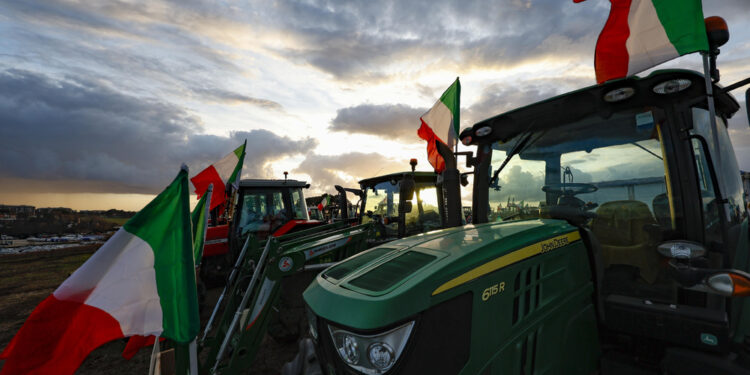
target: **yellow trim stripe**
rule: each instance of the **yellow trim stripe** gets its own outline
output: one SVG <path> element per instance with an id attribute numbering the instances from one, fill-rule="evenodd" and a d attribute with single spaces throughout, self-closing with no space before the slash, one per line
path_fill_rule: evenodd
<path id="1" fill-rule="evenodd" d="M 512 264 L 542 253 L 554 250 L 581 239 L 579 231 L 575 231 L 530 245 L 497 258 L 473 269 L 445 283 L 432 292 L 433 296 L 463 284 Z"/>
<path id="2" fill-rule="evenodd" d="M 656 128 L 658 136 L 662 154 L 662 159 L 664 167 L 668 200 L 670 210 L 671 222 L 672 229 L 676 229 L 676 218 L 674 200 L 670 178 L 669 168 L 668 165 L 668 161 L 666 157 L 663 157 L 666 155 L 661 128 L 661 124 L 657 124 Z"/>

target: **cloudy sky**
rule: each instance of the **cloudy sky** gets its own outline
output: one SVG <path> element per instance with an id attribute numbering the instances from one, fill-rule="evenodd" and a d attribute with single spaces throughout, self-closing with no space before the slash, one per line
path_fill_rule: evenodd
<path id="1" fill-rule="evenodd" d="M 418 157 L 421 169 L 428 170 L 423 143 L 416 135 L 420 117 L 458 75 L 462 83 L 462 128 L 506 110 L 594 83 L 593 48 L 610 9 L 608 0 L 590 0 L 576 5 L 571 0 L 289 1 L 163 1 L 4 1 L 0 6 L 0 203 L 72 207 L 78 209 L 139 209 L 173 178 L 182 162 L 191 167 L 191 176 L 247 140 L 248 148 L 243 177 L 282 178 L 283 171 L 314 184 L 309 194 L 320 193 L 335 184 L 354 185 L 359 178 L 406 169 L 410 157 Z M 724 16 L 733 35 L 718 57 L 724 85 L 750 76 L 750 6 L 745 0 L 704 0 L 704 14 Z M 734 117 L 729 127 L 741 168 L 750 171 L 750 131 L 744 114 Z M 701 69 L 699 55 L 689 55 L 664 65 Z M 744 109 L 744 95 L 736 94 Z"/>

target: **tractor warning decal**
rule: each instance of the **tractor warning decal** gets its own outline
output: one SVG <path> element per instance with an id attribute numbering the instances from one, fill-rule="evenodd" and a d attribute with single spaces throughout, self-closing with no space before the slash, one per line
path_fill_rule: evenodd
<path id="1" fill-rule="evenodd" d="M 285 256 L 280 259 L 279 264 L 279 268 L 282 272 L 286 272 L 292 269 L 294 263 L 291 257 Z"/>
<path id="2" fill-rule="evenodd" d="M 445 283 L 433 291 L 432 296 L 456 287 L 514 263 L 524 260 L 533 256 L 548 252 L 565 246 L 573 242 L 580 240 L 580 234 L 577 230 L 569 233 L 554 237 L 525 247 L 494 259 L 475 268 Z M 490 296 L 494 293 L 490 292 Z"/>
<path id="3" fill-rule="evenodd" d="M 352 237 L 343 238 L 339 240 L 328 243 L 309 249 L 305 251 L 305 256 L 306 260 L 308 260 L 315 257 L 326 253 L 330 251 L 340 247 L 344 245 L 350 241 Z"/>

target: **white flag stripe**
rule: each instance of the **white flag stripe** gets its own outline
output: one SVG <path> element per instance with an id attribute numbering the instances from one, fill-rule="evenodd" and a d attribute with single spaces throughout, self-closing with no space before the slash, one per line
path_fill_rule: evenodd
<path id="1" fill-rule="evenodd" d="M 455 132 L 452 126 L 453 121 L 453 116 L 450 110 L 442 101 L 438 100 L 430 110 L 422 116 L 422 120 L 433 130 L 434 134 L 449 146 L 453 147 L 456 143 L 457 139 Z"/>
<path id="2" fill-rule="evenodd" d="M 118 321 L 125 336 L 159 334 L 163 331 L 160 300 L 157 290 L 154 263 L 154 252 L 147 242 L 121 228 L 53 293 L 57 299 L 78 301 L 105 311 Z"/>
<path id="3" fill-rule="evenodd" d="M 633 75 L 647 69 L 679 56 L 679 53 L 669 39 L 654 7 L 652 0 L 633 0 L 631 4 L 630 11 L 628 17 L 628 25 L 631 33 L 626 42 L 626 48 L 629 56 L 628 67 L 628 75 Z"/>
<path id="4" fill-rule="evenodd" d="M 233 172 L 239 161 L 239 160 L 235 153 L 233 152 L 214 164 L 214 167 L 224 183 L 230 178 Z"/>

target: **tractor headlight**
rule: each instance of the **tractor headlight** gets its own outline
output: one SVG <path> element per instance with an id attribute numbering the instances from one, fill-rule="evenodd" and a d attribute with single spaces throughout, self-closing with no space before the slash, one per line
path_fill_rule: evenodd
<path id="1" fill-rule="evenodd" d="M 653 92 L 661 95 L 670 94 L 682 91 L 690 87 L 692 82 L 687 79 L 675 79 L 662 82 L 653 87 Z"/>
<path id="2" fill-rule="evenodd" d="M 392 368 L 398 359 L 404 348 L 414 325 L 413 321 L 407 323 L 383 333 L 374 335 L 366 335 L 356 334 L 336 327 L 328 326 L 336 351 L 343 361 L 356 370 L 369 375 L 383 374 Z"/>

